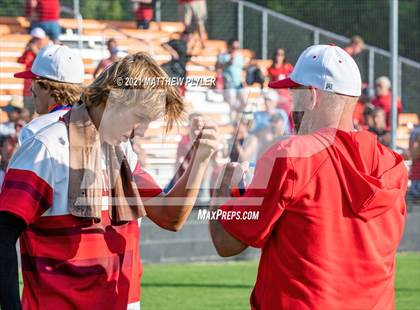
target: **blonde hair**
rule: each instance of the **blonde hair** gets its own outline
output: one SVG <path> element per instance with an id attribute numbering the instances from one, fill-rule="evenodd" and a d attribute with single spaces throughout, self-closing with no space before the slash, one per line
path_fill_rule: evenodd
<path id="1" fill-rule="evenodd" d="M 148 53 L 142 52 L 138 53 L 124 57 L 124 58 L 112 64 L 97 77 L 83 92 L 82 99 L 88 107 L 106 104 L 127 104 L 133 101 L 135 105 L 141 105 L 143 109 L 152 121 L 162 116 L 165 121 L 167 131 L 171 129 L 175 123 L 184 117 L 185 105 L 177 87 L 167 83 L 169 77 L 158 64 Z"/>
<path id="2" fill-rule="evenodd" d="M 72 105 L 79 101 L 84 88 L 82 84 L 77 84 L 60 82 L 40 77 L 38 77 L 33 80 L 43 89 L 48 89 L 52 98 L 53 98 L 56 103 L 63 105 Z"/>
<path id="3" fill-rule="evenodd" d="M 363 38 L 360 36 L 356 35 L 351 38 L 351 43 L 354 44 L 363 45 L 365 44 Z"/>

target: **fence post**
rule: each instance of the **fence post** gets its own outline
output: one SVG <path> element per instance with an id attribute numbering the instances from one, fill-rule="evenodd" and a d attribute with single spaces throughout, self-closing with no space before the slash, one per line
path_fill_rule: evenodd
<path id="1" fill-rule="evenodd" d="M 398 87 L 398 8 L 399 0 L 390 0 L 390 47 L 391 57 L 390 68 L 392 87 L 392 95 L 391 118 L 391 140 L 390 147 L 395 150 L 396 148 L 396 132 L 398 123 L 397 104 L 397 97 L 399 92 Z"/>
<path id="2" fill-rule="evenodd" d="M 398 95 L 401 99 L 402 95 L 402 61 L 400 58 L 398 61 Z"/>
<path id="3" fill-rule="evenodd" d="M 368 60 L 368 82 L 369 88 L 372 88 L 372 90 L 374 86 L 375 70 L 375 53 L 373 49 L 371 48 L 369 49 Z"/>
<path id="4" fill-rule="evenodd" d="M 263 10 L 262 15 L 262 46 L 261 53 L 262 59 L 267 59 L 268 39 L 268 17 L 267 10 Z"/>
<path id="5" fill-rule="evenodd" d="M 161 2 L 162 1 L 158 0 L 156 2 L 156 13 L 155 18 L 156 16 L 156 22 L 160 23 L 161 21 Z"/>
<path id="6" fill-rule="evenodd" d="M 238 17 L 237 15 L 238 21 L 237 25 L 238 29 L 237 30 L 238 40 L 240 44 L 240 48 L 243 48 L 243 9 L 244 7 L 242 2 L 241 1 L 237 3 L 238 7 Z"/>
<path id="7" fill-rule="evenodd" d="M 320 34 L 318 29 L 315 29 L 314 32 L 314 45 L 318 45 L 320 41 L 319 38 L 320 38 Z"/>
<path id="8" fill-rule="evenodd" d="M 73 9 L 75 17 L 77 21 L 78 33 L 78 46 L 80 54 L 83 47 L 83 43 L 82 39 L 83 31 L 83 20 L 82 16 L 80 12 L 80 5 L 79 0 L 73 0 Z"/>

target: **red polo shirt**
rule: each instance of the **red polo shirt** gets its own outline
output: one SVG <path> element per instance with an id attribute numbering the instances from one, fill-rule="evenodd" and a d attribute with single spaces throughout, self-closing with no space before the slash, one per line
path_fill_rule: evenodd
<path id="1" fill-rule="evenodd" d="M 269 74 L 270 81 L 274 81 L 284 79 L 290 76 L 294 68 L 293 65 L 289 64 L 290 63 L 286 63 L 281 66 L 277 68 L 269 67 L 267 70 L 268 76 Z M 278 94 L 280 95 L 280 99 L 277 107 L 286 111 L 287 114 L 290 114 L 292 110 L 292 99 L 291 94 L 289 89 L 277 89 Z"/>
<path id="2" fill-rule="evenodd" d="M 23 54 L 18 58 L 17 62 L 25 65 L 25 70 L 30 70 L 34 61 L 36 57 L 36 55 L 33 51 L 29 50 L 25 50 Z M 30 79 L 24 79 L 23 97 L 24 96 L 31 96 L 31 94 L 30 89 L 32 84 L 32 80 Z"/>
<path id="3" fill-rule="evenodd" d="M 382 108 L 385 112 L 386 113 L 386 117 L 387 125 L 390 125 L 390 117 L 392 102 L 392 94 L 390 91 L 387 95 L 381 96 L 377 96 L 372 100 L 372 104 L 376 107 Z M 403 109 L 401 101 L 399 97 L 397 97 L 397 109 L 398 113 L 402 113 Z"/>
<path id="4" fill-rule="evenodd" d="M 60 17 L 60 4 L 59 0 L 38 0 L 37 5 L 34 9 L 35 11 L 38 16 L 38 20 L 42 22 L 51 21 L 57 21 Z M 29 0 L 25 2 L 25 16 L 30 16 L 33 12 L 30 4 L 31 0 Z"/>
<path id="5" fill-rule="evenodd" d="M 407 186 L 407 173 L 402 157 L 377 142 L 376 137 L 368 132 L 348 132 L 325 129 L 310 135 L 293 137 L 280 142 L 269 149 L 258 161 L 253 180 L 243 197 L 233 200 L 221 208 L 225 211 L 259 211 L 259 220 L 222 219 L 221 223 L 230 234 L 247 245 L 262 249 L 257 279 L 251 298 L 251 309 L 394 309 L 394 286 L 395 254 L 402 235 L 406 212 L 404 199 Z M 261 203 L 249 199 L 260 197 Z"/>

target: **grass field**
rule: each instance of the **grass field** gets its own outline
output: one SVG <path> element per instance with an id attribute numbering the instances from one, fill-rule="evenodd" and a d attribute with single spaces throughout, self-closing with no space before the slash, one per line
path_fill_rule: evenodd
<path id="1" fill-rule="evenodd" d="M 168 309 L 175 310 L 207 310 L 225 310 L 249 309 L 249 297 L 256 277 L 257 261 L 240 262 L 209 264 L 197 264 L 145 265 L 142 283 L 142 310 L 164 310 Z M 396 279 L 396 308 L 411 310 L 420 309 L 420 253 L 402 253 L 397 256 Z"/>
<path id="2" fill-rule="evenodd" d="M 236 310 L 249 309 L 249 297 L 256 277 L 257 267 L 257 261 L 238 262 L 203 264 L 174 264 L 162 265 L 148 264 L 144 266 L 144 272 L 142 282 L 142 293 L 141 310 Z M 420 253 L 402 253 L 397 256 L 396 277 L 396 310 L 420 310 Z"/>

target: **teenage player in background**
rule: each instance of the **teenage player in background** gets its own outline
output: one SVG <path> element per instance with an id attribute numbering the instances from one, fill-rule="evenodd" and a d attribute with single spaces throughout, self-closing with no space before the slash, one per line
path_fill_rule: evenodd
<path id="1" fill-rule="evenodd" d="M 34 119 L 23 128 L 19 136 L 19 144 L 22 144 L 27 138 L 32 136 L 41 129 L 56 121 L 70 109 L 72 105 L 79 100 L 83 89 L 84 75 L 84 67 L 82 59 L 78 54 L 71 51 L 68 47 L 61 45 L 50 45 L 41 49 L 37 55 L 30 70 L 13 74 L 17 78 L 32 79 L 32 83 L 31 90 L 36 113 L 43 116 Z"/>

